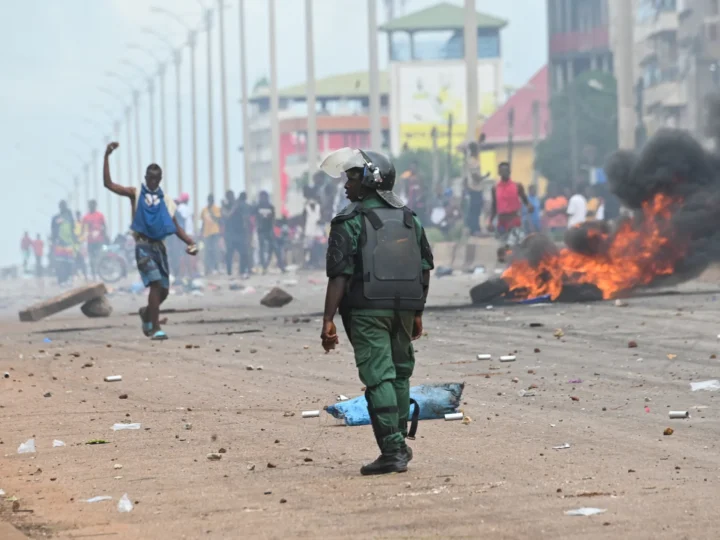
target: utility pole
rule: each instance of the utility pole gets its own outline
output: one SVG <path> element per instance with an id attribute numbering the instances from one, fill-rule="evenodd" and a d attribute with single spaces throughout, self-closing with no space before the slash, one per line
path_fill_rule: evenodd
<path id="1" fill-rule="evenodd" d="M 533 163 L 534 165 L 537 154 L 537 148 L 540 138 L 540 104 L 537 100 L 532 103 L 532 132 L 533 142 L 532 140 L 533 148 Z M 533 164 L 533 169 L 532 183 L 537 189 L 539 178 L 537 169 Z"/>
<path id="2" fill-rule="evenodd" d="M 208 193 L 213 193 L 215 188 L 214 159 L 214 138 L 213 115 L 213 86 L 212 63 L 212 9 L 205 9 L 205 19 L 207 35 L 207 74 L 208 96 L 208 165 L 209 163 Z"/>
<path id="3" fill-rule="evenodd" d="M 154 83 L 152 79 L 148 79 L 148 91 L 149 103 L 150 125 L 151 153 L 150 162 L 156 162 L 157 158 L 155 142 L 155 121 L 154 98 L 154 94 L 155 88 Z"/>
<path id="4" fill-rule="evenodd" d="M 132 184 L 129 185 L 137 185 L 137 182 L 142 182 L 145 178 L 141 176 L 133 181 L 132 178 L 133 177 L 131 136 L 131 107 L 127 106 L 125 110 L 126 122 L 126 129 L 127 147 L 126 151 L 127 157 L 127 170 L 128 178 Z M 118 211 L 118 216 L 122 224 L 123 212 L 123 205 L 126 204 L 123 197 L 117 197 Z M 124 230 L 124 225 L 121 224 L 121 230 Z"/>
<path id="5" fill-rule="evenodd" d="M 625 0 L 612 0 L 610 6 L 610 14 L 611 28 L 615 29 L 612 46 L 615 67 L 614 71 L 617 81 L 618 111 L 618 141 L 620 149 L 633 149 L 635 145 L 634 90 L 634 60 L 633 11 L 632 2 Z"/>
<path id="6" fill-rule="evenodd" d="M 224 0 L 218 0 L 218 18 L 220 45 L 220 61 L 221 83 L 221 113 L 222 127 L 223 173 L 223 187 L 225 192 L 230 189 L 229 145 L 227 101 L 226 67 L 225 60 L 224 12 Z"/>
<path id="7" fill-rule="evenodd" d="M 136 135 L 135 139 L 136 147 L 136 155 L 137 165 L 139 173 L 139 178 L 144 178 L 142 167 L 142 165 L 140 135 L 139 104 L 139 91 L 135 90 L 133 92 L 133 96 L 135 120 L 135 127 Z"/>
<path id="8" fill-rule="evenodd" d="M 380 107 L 379 72 L 377 30 L 377 0 L 368 0 L 368 42 L 369 64 L 369 104 L 370 126 L 370 143 L 372 148 L 382 151 L 383 143 L 381 126 Z"/>
<path id="9" fill-rule="evenodd" d="M 246 49 L 245 8 L 245 0 L 239 0 L 239 42 L 240 76 L 241 93 L 242 95 L 241 108 L 243 132 L 243 151 L 244 173 L 245 190 L 249 200 L 254 200 L 254 188 L 251 176 L 250 159 L 250 136 L 248 95 L 247 74 Z"/>
<path id="10" fill-rule="evenodd" d="M 160 112 L 162 157 L 162 167 L 164 168 L 168 165 L 167 158 L 167 139 L 166 118 L 166 106 L 165 102 L 166 98 L 165 75 L 166 71 L 166 66 L 164 63 L 160 63 L 158 69 L 160 100 Z"/>
<path id="11" fill-rule="evenodd" d="M 193 214 L 197 220 L 199 205 L 199 184 L 198 161 L 197 121 L 197 100 L 196 77 L 196 59 L 197 31 L 191 30 L 188 36 L 188 43 L 190 51 L 191 87 L 191 112 L 192 132 L 191 136 L 192 148 L 192 164 Z"/>
<path id="12" fill-rule="evenodd" d="M 281 189 L 281 175 L 279 149 L 280 140 L 279 123 L 279 99 L 277 75 L 277 56 L 276 33 L 276 4 L 275 0 L 268 0 L 269 6 L 270 74 L 270 113 L 271 135 L 271 149 L 273 188 L 273 200 L 277 210 L 280 211 L 283 203 Z"/>
<path id="13" fill-rule="evenodd" d="M 181 71 L 180 69 L 182 57 L 182 49 L 176 49 L 173 54 L 175 70 L 176 86 L 176 124 L 177 154 L 177 174 L 178 195 L 183 192 L 182 163 L 182 156 L 183 152 L 182 143 L 182 104 Z"/>
<path id="14" fill-rule="evenodd" d="M 465 11 L 464 40 L 466 71 L 466 88 L 467 128 L 466 139 L 474 142 L 477 138 L 478 102 L 478 69 L 477 28 L 477 19 L 476 4 L 475 0 L 465 0 Z"/>
<path id="15" fill-rule="evenodd" d="M 318 159 L 316 99 L 315 80 L 314 55 L 313 16 L 313 0 L 305 0 L 306 36 L 306 61 L 307 83 L 306 87 L 307 93 L 307 106 L 308 110 L 307 121 L 307 139 L 306 148 L 308 167 L 308 173 L 310 177 L 316 172 Z"/>

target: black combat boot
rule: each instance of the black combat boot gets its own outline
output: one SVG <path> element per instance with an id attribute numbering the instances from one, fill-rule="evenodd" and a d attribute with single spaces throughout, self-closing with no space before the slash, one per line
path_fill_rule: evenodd
<path id="1" fill-rule="evenodd" d="M 376 475 L 407 472 L 407 461 L 406 454 L 401 449 L 391 454 L 382 454 L 373 462 L 362 467 L 361 472 L 362 475 Z"/>
<path id="2" fill-rule="evenodd" d="M 401 447 L 401 452 L 404 456 L 406 460 L 407 464 L 408 463 L 413 459 L 413 453 L 412 448 L 405 444 Z"/>

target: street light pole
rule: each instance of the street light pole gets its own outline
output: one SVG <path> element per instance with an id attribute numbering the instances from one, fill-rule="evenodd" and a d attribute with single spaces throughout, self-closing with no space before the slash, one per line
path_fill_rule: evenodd
<path id="1" fill-rule="evenodd" d="M 212 59 L 212 9 L 205 9 L 205 20 L 207 35 L 207 74 L 208 96 L 208 157 L 209 171 L 208 185 L 209 193 L 213 193 L 215 185 L 214 158 L 214 138 L 213 115 L 213 92 Z"/>
<path id="2" fill-rule="evenodd" d="M 218 0 L 218 20 L 220 44 L 221 104 L 222 138 L 223 162 L 223 183 L 224 191 L 228 191 L 230 187 L 229 144 L 227 100 L 225 50 L 224 17 L 224 0 Z"/>
<path id="3" fill-rule="evenodd" d="M 243 152 L 244 174 L 245 191 L 249 200 L 254 200 L 254 185 L 251 177 L 250 156 L 250 136 L 248 96 L 247 73 L 246 48 L 245 5 L 245 0 L 239 0 L 239 39 L 240 79 L 242 99 L 241 102 L 241 109 L 243 132 Z"/>
<path id="4" fill-rule="evenodd" d="M 307 137 L 306 150 L 308 165 L 308 171 L 310 178 L 316 172 L 317 168 L 318 155 L 317 144 L 317 124 L 315 82 L 314 53 L 313 18 L 313 0 L 305 0 L 306 36 L 306 50 L 307 104 L 308 111 L 307 122 Z"/>
<path id="5" fill-rule="evenodd" d="M 162 158 L 162 167 L 164 168 L 168 166 L 167 151 L 167 130 L 166 107 L 166 86 L 165 82 L 166 68 L 166 62 L 160 58 L 151 50 L 136 44 L 130 43 L 127 48 L 142 52 L 151 57 L 157 64 L 157 72 L 159 83 L 160 128 Z M 154 140 L 155 142 L 154 129 L 154 125 L 150 125 L 153 132 L 153 144 L 152 148 L 153 152 L 153 161 L 157 160 L 155 153 Z M 154 111 L 151 111 L 151 118 L 154 118 Z M 151 96 L 151 108 L 154 99 Z"/>
<path id="6" fill-rule="evenodd" d="M 190 51 L 191 83 L 191 95 L 192 151 L 193 191 L 193 211 L 194 219 L 197 221 L 199 209 L 199 185 L 198 162 L 197 113 L 196 65 L 196 57 L 197 31 L 190 30 L 188 36 L 188 43 Z"/>
<path id="7" fill-rule="evenodd" d="M 276 5 L 275 0 L 268 0 L 269 4 L 269 14 L 270 84 L 270 108 L 271 142 L 272 175 L 273 195 L 273 200 L 277 209 L 280 210 L 282 206 L 281 179 L 279 148 L 280 141 L 279 122 L 279 100 L 277 74 L 277 55 L 276 32 Z"/>
<path id="8" fill-rule="evenodd" d="M 465 13 L 464 38 L 466 73 L 466 84 L 467 128 L 466 139 L 470 141 L 476 140 L 478 136 L 477 130 L 478 122 L 478 76 L 477 21 L 476 4 L 475 0 L 465 0 Z"/>
<path id="9" fill-rule="evenodd" d="M 382 135 L 380 113 L 379 65 L 378 60 L 377 25 L 377 0 L 368 0 L 368 43 L 369 65 L 369 104 L 370 126 L 370 137 L 371 147 L 382 151 Z"/>

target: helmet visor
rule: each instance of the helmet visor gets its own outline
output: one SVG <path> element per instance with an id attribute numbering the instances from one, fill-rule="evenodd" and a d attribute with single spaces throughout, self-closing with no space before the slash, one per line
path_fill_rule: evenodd
<path id="1" fill-rule="evenodd" d="M 345 147 L 337 150 L 328 155 L 323 161 L 320 166 L 321 170 L 333 178 L 340 178 L 343 172 L 353 168 L 363 168 L 366 164 L 365 160 L 359 150 L 354 148 Z"/>

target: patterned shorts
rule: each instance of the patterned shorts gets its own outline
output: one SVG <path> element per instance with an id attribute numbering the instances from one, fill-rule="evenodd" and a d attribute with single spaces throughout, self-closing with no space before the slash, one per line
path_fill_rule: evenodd
<path id="1" fill-rule="evenodd" d="M 498 228 L 496 232 L 496 238 L 500 247 L 504 247 L 508 246 L 512 247 L 521 244 L 525 238 L 525 234 L 522 227 L 508 229 L 502 230 Z"/>
<path id="2" fill-rule="evenodd" d="M 152 283 L 159 282 L 163 288 L 169 289 L 169 268 L 167 254 L 164 244 L 161 242 L 155 242 L 151 243 L 137 243 L 135 251 L 137 267 L 144 284 L 147 288 Z"/>

